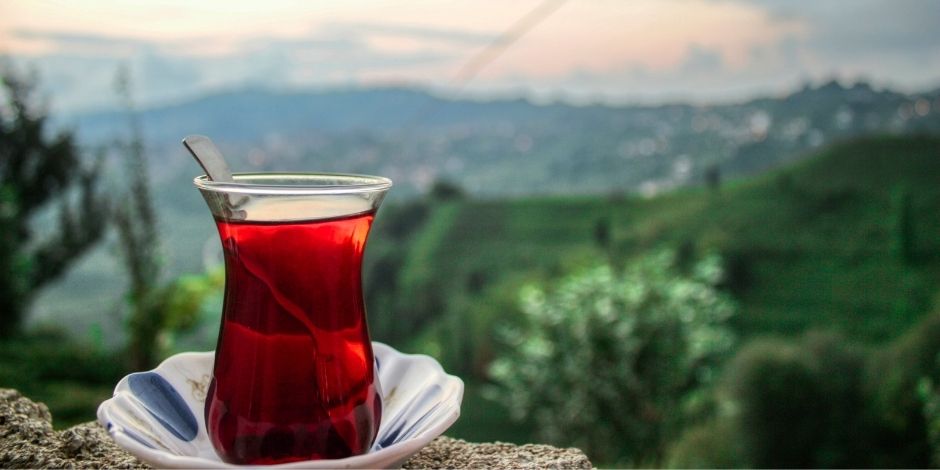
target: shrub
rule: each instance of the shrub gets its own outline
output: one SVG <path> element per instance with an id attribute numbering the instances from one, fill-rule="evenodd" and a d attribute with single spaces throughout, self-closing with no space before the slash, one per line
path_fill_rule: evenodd
<path id="1" fill-rule="evenodd" d="M 741 349 L 726 367 L 714 397 L 716 414 L 706 423 L 691 428 L 672 446 L 667 463 L 681 467 L 884 467 L 917 468 L 940 465 L 940 395 L 935 384 L 940 383 L 940 313 L 927 317 L 894 342 L 871 352 L 859 348 L 832 334 L 810 333 L 797 340 L 765 339 L 754 340 Z"/>
<path id="2" fill-rule="evenodd" d="M 916 261 L 916 247 L 914 219 L 914 214 L 910 190 L 903 186 L 898 186 L 892 190 L 891 196 L 892 218 L 890 246 L 893 253 L 901 263 L 912 264 Z"/>
<path id="3" fill-rule="evenodd" d="M 745 468 L 750 466 L 743 459 L 742 441 L 740 433 L 731 420 L 718 418 L 709 420 L 704 423 L 688 428 L 676 442 L 671 446 L 665 461 L 665 467 L 670 468 Z"/>
<path id="4" fill-rule="evenodd" d="M 716 415 L 706 424 L 691 428 L 672 448 L 668 460 L 671 465 L 716 467 L 729 465 L 755 467 L 926 467 L 937 456 L 940 400 L 933 385 L 938 378 L 937 353 L 940 348 L 940 316 L 922 321 L 910 334 L 872 354 L 833 334 L 810 333 L 797 340 L 757 339 L 744 346 L 728 364 L 716 392 Z"/>
<path id="5" fill-rule="evenodd" d="M 722 274 L 718 257 L 708 257 L 695 264 L 687 274 L 676 269 L 674 251 L 661 251 L 631 264 L 621 273 L 604 264 L 563 278 L 553 291 L 530 285 L 520 292 L 523 323 L 500 330 L 508 351 L 492 364 L 490 371 L 502 401 L 508 404 L 515 419 L 534 418 L 541 438 L 562 445 L 576 445 L 586 450 L 595 460 L 630 459 L 633 463 L 659 461 L 666 442 L 677 432 L 684 414 L 702 388 L 715 376 L 718 360 L 732 348 L 735 339 L 727 324 L 734 311 L 733 303 L 714 288 Z"/>
<path id="6" fill-rule="evenodd" d="M 796 343 L 770 339 L 756 340 L 744 347 L 730 363 L 723 381 L 726 402 L 720 407 L 734 412 L 729 416 L 736 424 L 742 443 L 743 458 L 749 465 L 759 467 L 842 467 L 864 465 L 864 444 L 867 421 L 864 410 L 863 374 L 865 365 L 864 356 L 837 336 L 811 333 Z"/>
<path id="7" fill-rule="evenodd" d="M 923 402 L 923 412 L 926 425 L 926 431 L 931 454 L 930 457 L 932 466 L 936 467 L 940 467 L 940 390 L 938 390 L 934 378 L 929 377 L 925 377 L 920 381 L 918 390 L 920 397 Z"/>
<path id="8" fill-rule="evenodd" d="M 757 467 L 811 467 L 811 455 L 814 443 L 822 438 L 822 432 L 817 425 L 817 418 L 823 410 L 819 388 L 811 366 L 800 354 L 799 350 L 791 345 L 776 341 L 763 341 L 748 345 L 734 360 L 730 369 L 730 383 L 733 407 L 738 413 L 739 428 L 746 431 L 741 433 L 745 456 L 748 462 Z"/>
<path id="9" fill-rule="evenodd" d="M 928 435 L 930 425 L 929 416 L 925 416 L 925 397 L 920 389 L 925 378 L 935 381 L 940 378 L 937 369 L 937 359 L 940 354 L 940 314 L 935 313 L 927 317 L 916 325 L 906 334 L 884 349 L 877 352 L 873 357 L 869 372 L 868 386 L 871 396 L 870 408 L 877 426 L 877 433 L 873 437 L 877 444 L 869 453 L 873 455 L 873 464 L 879 466 L 923 467 L 930 464 L 931 447 Z"/>

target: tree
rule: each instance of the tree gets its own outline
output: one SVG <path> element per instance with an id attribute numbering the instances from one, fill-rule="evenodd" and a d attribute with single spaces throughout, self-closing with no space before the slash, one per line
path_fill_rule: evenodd
<path id="1" fill-rule="evenodd" d="M 30 303 L 39 291 L 61 275 L 105 234 L 108 209 L 107 201 L 97 192 L 101 165 L 84 166 L 79 150 L 70 131 L 50 135 L 46 114 L 36 107 L 32 99 L 33 85 L 9 69 L 2 71 L 4 101 L 0 110 L 0 327 L 0 336 L 10 336 L 18 331 Z M 34 223 L 36 216 L 48 210 L 52 206 L 58 206 L 58 221 L 49 225 L 42 225 L 43 236 L 36 235 L 40 231 Z"/>
<path id="2" fill-rule="evenodd" d="M 593 236 L 594 240 L 598 247 L 604 250 L 608 250 L 610 248 L 611 240 L 611 225 L 609 217 L 603 217 L 596 220 L 594 224 Z"/>
<path id="3" fill-rule="evenodd" d="M 120 68 L 116 77 L 116 88 L 127 110 L 129 127 L 128 140 L 119 142 L 124 158 L 125 173 L 128 177 L 129 185 L 126 196 L 114 212 L 114 218 L 118 231 L 123 258 L 129 277 L 128 299 L 131 310 L 128 320 L 128 349 L 130 366 L 136 369 L 150 367 L 156 361 L 159 334 L 164 328 L 165 319 L 161 307 L 161 299 L 166 297 L 160 293 L 161 269 L 160 248 L 156 224 L 157 218 L 152 199 L 142 134 L 139 121 L 135 112 L 130 90 L 130 77 L 126 68 Z"/>
<path id="4" fill-rule="evenodd" d="M 187 330 L 197 322 L 202 303 L 223 287 L 220 277 L 212 273 L 185 276 L 169 281 L 164 281 L 160 241 L 157 227 L 158 219 L 151 195 L 150 180 L 146 162 L 143 135 L 130 91 L 130 77 L 127 68 L 118 69 L 116 88 L 124 103 L 128 116 L 129 131 L 127 140 L 119 142 L 114 146 L 121 149 L 129 182 L 126 196 L 113 212 L 125 266 L 129 276 L 128 298 L 130 313 L 127 320 L 128 338 L 127 352 L 130 367 L 136 371 L 154 366 L 164 349 L 161 343 L 168 339 L 169 333 Z"/>
<path id="5" fill-rule="evenodd" d="M 909 190 L 904 186 L 899 186 L 893 189 L 891 196 L 891 202 L 893 213 L 893 217 L 891 231 L 891 248 L 893 252 L 902 263 L 911 264 L 916 261 L 914 218 L 912 204 L 912 198 Z"/>
<path id="6" fill-rule="evenodd" d="M 665 250 L 635 261 L 620 273 L 605 264 L 564 278 L 552 292 L 530 285 L 521 293 L 522 324 L 502 331 L 508 351 L 491 366 L 491 376 L 498 386 L 495 391 L 517 419 L 533 417 L 541 438 L 563 445 L 576 445 L 585 449 L 594 459 L 606 462 L 625 458 L 633 465 L 659 461 L 667 441 L 679 431 L 685 409 L 693 405 L 703 386 L 711 381 L 720 358 L 731 350 L 735 338 L 727 323 L 734 312 L 732 301 L 714 288 L 722 276 L 718 257 L 708 257 L 696 263 L 686 275 L 675 267 L 675 253 Z"/>
<path id="7" fill-rule="evenodd" d="M 720 189 L 722 180 L 721 171 L 720 167 L 716 164 L 712 164 L 705 168 L 704 179 L 707 187 L 711 190 L 716 192 Z"/>
<path id="8" fill-rule="evenodd" d="M 441 179 L 434 182 L 429 192 L 430 198 L 435 201 L 444 201 L 459 200 L 465 198 L 465 192 L 459 185 L 453 182 Z"/>

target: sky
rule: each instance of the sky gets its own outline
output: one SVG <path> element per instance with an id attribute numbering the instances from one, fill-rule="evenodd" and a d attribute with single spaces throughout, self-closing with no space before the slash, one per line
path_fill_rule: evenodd
<path id="1" fill-rule="evenodd" d="M 130 70 L 135 98 L 144 105 L 161 105 L 214 92 L 249 87 L 283 89 L 402 85 L 426 87 L 451 97 L 523 96 L 535 99 L 577 102 L 640 103 L 688 101 L 700 103 L 738 101 L 754 96 L 783 94 L 807 83 L 838 79 L 848 83 L 861 80 L 907 92 L 940 87 L 940 5 L 932 0 L 838 0 L 816 1 L 756 0 L 361 0 L 330 1 L 268 0 L 151 0 L 0 0 L 0 55 L 7 64 L 37 72 L 42 91 L 52 109 L 70 113 L 116 106 L 113 82 L 119 66 Z M 497 55 L 484 52 L 532 11 L 551 13 Z M 484 64 L 477 74 L 467 74 L 470 64 Z"/>

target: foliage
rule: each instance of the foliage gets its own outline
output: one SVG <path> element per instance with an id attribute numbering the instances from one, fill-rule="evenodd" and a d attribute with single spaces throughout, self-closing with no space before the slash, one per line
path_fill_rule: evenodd
<path id="1" fill-rule="evenodd" d="M 536 199 L 507 201 L 471 200 L 430 203 L 426 212 L 407 237 L 392 236 L 388 231 L 389 224 L 383 217 L 393 218 L 398 211 L 393 204 L 387 208 L 396 210 L 381 214 L 369 242 L 366 263 L 374 267 L 382 263 L 386 282 L 375 281 L 367 273 L 366 291 L 370 315 L 370 326 L 376 338 L 402 348 L 431 353 L 434 345 L 449 345 L 455 338 L 472 343 L 466 347 L 475 351 L 473 357 L 448 354 L 455 360 L 444 365 L 462 371 L 481 371 L 491 353 L 479 350 L 476 341 L 467 337 L 468 330 L 479 336 L 481 349 L 485 350 L 492 341 L 493 320 L 512 317 L 518 311 L 516 293 L 520 283 L 556 276 L 597 261 L 603 254 L 592 238 L 597 220 L 607 218 L 614 225 L 610 206 L 593 198 Z M 475 372 L 474 378 L 482 380 L 486 375 Z"/>
<path id="2" fill-rule="evenodd" d="M 609 221 L 610 257 L 617 261 L 644 253 L 662 243 L 721 253 L 728 271 L 721 287 L 731 292 L 742 306 L 732 323 L 743 338 L 760 334 L 795 336 L 810 328 L 828 328 L 863 342 L 889 342 L 929 311 L 931 298 L 939 287 L 940 243 L 940 197 L 934 175 L 940 174 L 937 137 L 872 137 L 825 148 L 800 163 L 748 181 L 723 181 L 721 192 L 713 193 L 704 188 L 683 190 L 648 199 L 633 197 L 562 196 L 509 199 L 469 199 L 429 205 L 408 237 L 392 237 L 385 227 L 394 224 L 381 213 L 370 241 L 367 258 L 381 259 L 385 282 L 366 282 L 371 326 L 376 337 L 400 347 L 421 349 L 427 345 L 445 344 L 462 331 L 448 332 L 449 325 L 478 328 L 474 314 L 482 304 L 498 304 L 488 295 L 510 282 L 551 278 L 608 255 L 597 243 L 599 221 Z M 892 249 L 891 194 L 902 182 L 909 193 L 913 236 L 917 241 L 918 263 L 901 263 Z M 417 336 L 425 338 L 421 342 L 408 341 Z M 515 310 L 507 310 L 500 315 L 511 316 Z"/>
<path id="3" fill-rule="evenodd" d="M 721 186 L 721 170 L 719 166 L 715 164 L 707 166 L 704 172 L 704 178 L 705 184 L 708 189 L 712 191 L 718 191 Z"/>
<path id="4" fill-rule="evenodd" d="M 594 240 L 600 249 L 607 250 L 610 248 L 611 238 L 611 224 L 610 219 L 606 217 L 602 217 L 597 220 L 594 225 Z"/>
<path id="5" fill-rule="evenodd" d="M 755 179 L 725 182 L 720 193 L 709 196 L 705 190 L 688 190 L 650 199 L 627 209 L 627 223 L 616 229 L 622 250 L 631 253 L 658 243 L 694 240 L 697 248 L 718 251 L 729 260 L 729 288 L 741 304 L 741 314 L 734 323 L 743 336 L 766 333 L 794 336 L 813 328 L 828 328 L 865 342 L 878 343 L 890 341 L 929 311 L 940 271 L 940 238 L 935 236 L 940 227 L 940 197 L 935 180 L 940 171 L 936 150 L 940 140 L 935 137 L 881 137 L 843 142 L 816 152 L 815 156 Z M 902 261 L 895 247 L 899 225 L 895 223 L 898 187 L 905 187 L 908 214 L 904 238 L 916 242 L 917 264 Z"/>
<path id="6" fill-rule="evenodd" d="M 607 461 L 616 456 L 638 462 L 660 459 L 664 446 L 681 425 L 684 412 L 692 404 L 700 388 L 711 381 L 720 358 L 730 351 L 735 339 L 727 324 L 734 311 L 732 302 L 713 288 L 722 276 L 719 260 L 713 255 L 702 259 L 687 274 L 677 271 L 673 251 L 660 251 L 629 264 L 621 274 L 606 265 L 565 277 L 552 292 L 531 285 L 521 292 L 523 323 L 502 332 L 510 351 L 492 364 L 491 374 L 515 418 L 533 417 L 541 437 L 553 443 L 578 445 L 594 458 Z"/>
<path id="7" fill-rule="evenodd" d="M 433 184 L 429 192 L 429 196 L 432 200 L 439 201 L 445 201 L 461 199 L 465 197 L 465 192 L 459 185 L 453 182 L 445 180 L 436 180 Z"/>
<path id="8" fill-rule="evenodd" d="M 10 70 L 1 70 L 5 99 L 0 108 L 0 327 L 0 336 L 9 336 L 17 332 L 30 302 L 41 289 L 60 276 L 104 235 L 108 206 L 105 199 L 97 193 L 100 166 L 85 168 L 71 132 L 63 132 L 51 137 L 47 128 L 47 116 L 35 108 L 32 97 L 33 85 Z M 45 237 L 38 236 L 34 220 L 51 206 L 58 206 L 58 223 L 47 223 L 41 231 L 51 234 Z"/>
<path id="9" fill-rule="evenodd" d="M 893 220 L 891 244 L 892 251 L 902 263 L 912 264 L 916 259 L 916 245 L 914 223 L 914 213 L 912 207 L 912 198 L 909 191 L 905 186 L 895 187 L 892 193 L 892 201 Z"/>
<path id="10" fill-rule="evenodd" d="M 509 442 L 522 445 L 537 442 L 533 434 L 533 424 L 528 421 L 518 422 L 508 420 L 509 411 L 507 406 L 485 392 L 488 386 L 472 380 L 465 382 L 464 395 L 461 404 L 462 412 L 460 417 L 446 432 L 447 436 L 457 437 L 472 442 Z"/>
<path id="11" fill-rule="evenodd" d="M 55 418 L 55 426 L 60 429 L 93 419 L 98 405 L 113 394 L 114 384 L 129 371 L 129 365 L 121 354 L 104 349 L 101 345 L 76 342 L 60 330 L 47 329 L 34 329 L 16 338 L 0 339 L 0 387 L 13 387 L 33 399 L 47 404 Z M 156 355 L 158 359 L 167 351 L 180 352 L 194 348 L 178 348 L 178 344 L 189 338 L 181 338 L 199 320 L 204 320 L 206 333 L 214 340 L 218 330 L 218 307 L 208 305 L 220 293 L 224 278 L 223 270 L 215 270 L 206 274 L 183 276 L 161 288 L 158 293 L 164 300 L 161 304 L 163 323 L 160 327 L 155 342 Z M 196 340 L 199 349 L 209 349 L 204 338 Z"/>
<path id="12" fill-rule="evenodd" d="M 865 391 L 864 387 L 865 355 L 837 336 L 814 333 L 795 343 L 778 340 L 757 340 L 744 347 L 728 366 L 724 380 L 727 396 L 721 408 L 734 410 L 733 420 L 747 466 L 762 467 L 847 467 L 866 466 L 869 435 L 866 431 L 870 428 L 865 410 Z"/>
<path id="13" fill-rule="evenodd" d="M 411 339 L 408 349 L 413 349 L 434 356 L 445 369 L 475 383 L 488 376 L 488 369 L 499 347 L 497 339 L 493 333 L 497 325 L 519 317 L 518 293 L 524 282 L 520 279 L 507 279 L 497 284 L 478 291 L 473 291 L 472 286 L 468 286 L 468 293 L 452 299 L 448 304 L 448 310 L 423 331 Z M 477 276 L 470 276 L 469 281 L 484 283 L 484 275 L 479 272 Z"/>
<path id="14" fill-rule="evenodd" d="M 218 339 L 224 294 L 225 274 L 223 266 L 216 266 L 201 274 L 189 274 L 178 277 L 172 285 L 172 292 L 166 305 L 168 322 L 160 339 L 160 353 L 169 354 L 198 350 L 211 350 L 215 348 Z"/>
<path id="15" fill-rule="evenodd" d="M 898 467 L 919 468 L 937 464 L 940 399 L 934 385 L 940 376 L 940 313 L 934 313 L 914 326 L 909 333 L 880 349 L 862 349 L 839 335 L 811 332 L 796 340 L 758 338 L 745 345 L 727 365 L 715 393 L 715 413 L 709 421 L 689 428 L 671 448 L 668 460 L 672 466 L 722 467 Z"/>
<path id="16" fill-rule="evenodd" d="M 741 439 L 733 421 L 728 419 L 714 418 L 701 423 L 693 424 L 686 427 L 680 437 L 670 446 L 663 467 L 684 469 L 701 468 L 748 468 L 753 466 L 744 459 L 744 453 Z"/>
<path id="17" fill-rule="evenodd" d="M 0 386 L 16 388 L 30 398 L 48 405 L 55 419 L 54 426 L 61 428 L 91 420 L 99 403 L 112 395 L 114 385 L 125 373 L 124 365 L 111 354 L 98 348 L 70 341 L 62 332 L 40 331 L 31 331 L 14 338 L 0 340 Z"/>
<path id="18" fill-rule="evenodd" d="M 148 368 L 156 363 L 159 337 L 167 321 L 164 292 L 160 292 L 161 264 L 157 226 L 157 217 L 151 196 L 150 181 L 146 163 L 143 139 L 139 121 L 136 116 L 130 90 L 130 80 L 128 68 L 120 68 L 116 77 L 116 89 L 125 102 L 129 125 L 128 140 L 118 140 L 124 157 L 124 169 L 129 181 L 126 196 L 115 212 L 115 221 L 120 239 L 123 258 L 129 279 L 128 300 L 131 310 L 127 323 L 129 336 L 128 343 L 128 352 L 131 368 L 136 369 Z"/>
<path id="19" fill-rule="evenodd" d="M 200 275 L 185 275 L 168 282 L 162 279 L 162 261 L 157 223 L 157 215 L 151 194 L 150 177 L 147 168 L 141 127 L 134 110 L 129 88 L 130 84 L 127 69 L 120 69 L 117 78 L 118 91 L 124 99 L 130 128 L 128 140 L 119 142 L 125 159 L 125 171 L 129 178 L 127 196 L 115 212 L 115 222 L 118 229 L 123 257 L 130 280 L 128 298 L 131 311 L 127 320 L 128 338 L 128 355 L 131 369 L 138 370 L 153 366 L 168 347 L 171 333 L 192 328 L 196 322 L 205 300 L 222 289 L 223 278 L 219 272 Z"/>
<path id="20" fill-rule="evenodd" d="M 417 199 L 406 203 L 385 205 L 378 213 L 364 263 L 363 274 L 366 288 L 364 293 L 368 308 L 370 331 L 373 338 L 392 343 L 400 342 L 408 330 L 408 318 L 402 319 L 403 315 L 393 315 L 390 308 L 394 304 L 401 287 L 401 268 L 412 244 L 413 237 L 420 232 L 432 206 L 424 200 Z"/>
<path id="21" fill-rule="evenodd" d="M 920 397 L 923 402 L 923 410 L 926 427 L 927 436 L 931 451 L 931 465 L 935 467 L 940 466 L 940 392 L 936 385 L 936 379 L 932 377 L 923 377 L 919 383 L 918 392 Z M 937 362 L 940 363 L 940 357 Z"/>
<path id="22" fill-rule="evenodd" d="M 391 306 L 395 311 L 389 312 L 389 306 L 385 306 L 383 314 L 396 319 L 389 329 L 393 339 L 399 341 L 428 325 L 428 319 L 441 314 L 445 309 L 446 291 L 440 286 L 449 280 L 434 270 L 436 266 L 437 249 L 447 235 L 457 214 L 457 206 L 452 203 L 443 203 L 434 205 L 433 215 L 415 235 L 397 276 L 399 291 L 392 293 Z M 380 238 L 377 234 L 373 238 Z"/>
<path id="23" fill-rule="evenodd" d="M 878 427 L 876 437 L 879 445 L 867 451 L 873 456 L 874 466 L 892 466 L 923 467 L 929 464 L 931 451 L 930 430 L 932 425 L 929 414 L 925 414 L 925 407 L 930 397 L 924 395 L 923 384 L 927 378 L 933 384 L 940 378 L 937 361 L 940 356 L 940 311 L 936 311 L 909 329 L 911 330 L 891 344 L 873 354 L 870 361 L 867 384 L 870 395 L 869 404 L 873 418 Z"/>
<path id="24" fill-rule="evenodd" d="M 147 297 L 143 297 L 141 302 L 132 304 L 133 312 L 128 321 L 129 334 L 128 347 L 132 355 L 130 367 L 135 370 L 151 367 L 168 353 L 173 351 L 180 352 L 175 344 L 181 342 L 190 344 L 200 349 L 208 349 L 208 345 L 213 344 L 218 331 L 221 302 L 219 302 L 224 285 L 224 273 L 220 268 L 201 274 L 192 274 L 184 275 L 170 281 L 152 285 L 147 287 Z M 202 337 L 193 339 L 185 336 L 197 326 L 202 327 L 200 332 Z"/>

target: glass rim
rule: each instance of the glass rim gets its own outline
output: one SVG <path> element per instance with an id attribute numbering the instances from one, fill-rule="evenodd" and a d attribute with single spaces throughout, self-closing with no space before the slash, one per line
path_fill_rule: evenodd
<path id="1" fill-rule="evenodd" d="M 370 193 L 387 190 L 393 185 L 392 181 L 385 177 L 357 174 L 314 172 L 248 172 L 248 173 L 233 173 L 234 182 L 220 182 L 209 179 L 207 175 L 201 175 L 193 179 L 194 185 L 201 190 L 218 192 L 257 195 L 331 195 Z"/>

